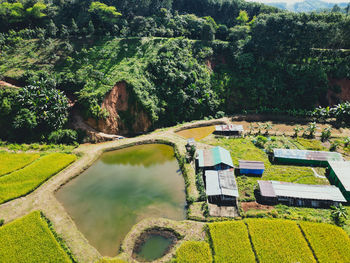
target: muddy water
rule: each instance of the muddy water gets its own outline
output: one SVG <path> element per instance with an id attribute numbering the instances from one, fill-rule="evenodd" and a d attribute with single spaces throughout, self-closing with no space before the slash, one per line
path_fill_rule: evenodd
<path id="1" fill-rule="evenodd" d="M 163 217 L 176 220 L 185 220 L 185 185 L 171 146 L 159 144 L 149 144 L 145 145 L 135 146 L 103 154 L 101 158 L 85 172 L 58 191 L 56 195 L 58 199 L 62 203 L 81 231 L 93 246 L 97 248 L 103 256 L 113 256 L 117 255 L 122 240 L 131 229 L 134 224 L 147 217 Z"/>

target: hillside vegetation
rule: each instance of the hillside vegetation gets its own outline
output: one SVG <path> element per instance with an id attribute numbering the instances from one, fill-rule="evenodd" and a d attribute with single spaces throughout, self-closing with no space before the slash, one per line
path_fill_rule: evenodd
<path id="1" fill-rule="evenodd" d="M 162 1 L 151 0 L 138 2 L 106 0 L 101 2 L 85 1 L 23 1 L 0 2 L 0 79 L 21 86 L 28 86 L 24 89 L 0 88 L 0 125 L 6 128 L 0 132 L 0 139 L 15 141 L 22 139 L 39 141 L 70 142 L 78 140 L 79 134 L 67 130 L 71 104 L 66 97 L 75 103 L 72 112 L 79 112 L 87 120 L 92 118 L 106 125 L 114 125 L 113 122 L 123 122 L 121 133 L 136 133 L 145 129 L 135 129 L 134 122 L 145 112 L 150 123 L 145 130 L 211 116 L 247 112 L 305 113 L 319 105 L 328 106 L 327 95 L 330 89 L 335 95 L 342 90 L 336 85 L 330 85 L 330 79 L 349 78 L 350 53 L 345 49 L 350 49 L 349 16 L 340 12 L 312 14 L 293 14 L 260 4 L 241 1 L 176 0 Z M 128 92 L 127 107 L 114 113 L 110 108 L 114 105 L 103 105 L 104 99 L 118 82 L 126 83 Z M 36 99 L 41 92 L 45 94 Z M 334 96 L 334 100 L 342 102 Z"/>

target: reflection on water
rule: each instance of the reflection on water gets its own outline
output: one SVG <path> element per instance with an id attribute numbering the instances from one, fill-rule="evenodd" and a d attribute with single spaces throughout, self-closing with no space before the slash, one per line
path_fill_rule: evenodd
<path id="1" fill-rule="evenodd" d="M 158 144 L 135 146 L 103 154 L 97 162 L 81 175 L 61 189 L 57 194 L 57 198 L 62 202 L 80 230 L 90 242 L 94 246 L 105 256 L 116 256 L 122 240 L 134 224 L 147 217 L 163 217 L 178 220 L 185 219 L 185 202 L 184 181 L 182 176 L 179 172 L 179 167 L 174 155 L 172 147 Z"/>

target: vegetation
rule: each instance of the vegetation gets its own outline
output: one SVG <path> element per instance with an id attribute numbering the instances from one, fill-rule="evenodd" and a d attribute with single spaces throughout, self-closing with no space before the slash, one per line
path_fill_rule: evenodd
<path id="1" fill-rule="evenodd" d="M 7 175 L 0 177 L 0 204 L 5 202 L 25 195 L 29 193 L 34 190 L 44 182 L 64 168 L 76 160 L 76 156 L 67 154 L 59 153 L 53 153 L 42 157 L 38 160 L 22 169 L 11 173 Z"/>
<path id="2" fill-rule="evenodd" d="M 276 219 L 276 220 L 265 219 L 251 220 L 246 220 L 253 245 L 257 255 L 259 262 L 316 262 L 311 251 L 296 222 Z"/>
<path id="3" fill-rule="evenodd" d="M 310 244 L 312 249 L 314 252 L 318 262 L 346 262 L 350 261 L 350 256 L 349 252 L 350 242 L 349 236 L 340 228 L 332 225 L 316 223 L 304 222 L 300 222 L 299 224 L 302 230 Z"/>
<path id="4" fill-rule="evenodd" d="M 40 157 L 40 155 L 38 154 L 21 153 L 17 154 L 5 152 L 0 152 L 0 176 L 7 174 L 14 171 L 22 168 L 28 165 Z"/>
<path id="5" fill-rule="evenodd" d="M 332 212 L 331 216 L 334 222 L 337 226 L 344 226 L 345 223 L 348 216 L 348 212 L 346 208 L 341 204 L 340 203 L 338 207 L 330 207 L 332 208 Z"/>
<path id="6" fill-rule="evenodd" d="M 5 225 L 0 228 L 0 240 L 1 244 L 0 251 L 0 257 L 3 262 L 39 262 L 43 261 L 52 262 L 72 262 L 71 258 L 66 253 L 55 238 L 53 234 L 50 230 L 45 220 L 41 217 L 40 212 L 36 211 L 26 216 Z"/>
<path id="7" fill-rule="evenodd" d="M 200 241 L 186 241 L 177 249 L 176 254 L 176 261 L 180 263 L 211 263 L 212 261 L 212 256 L 210 248 L 208 243 Z"/>
<path id="8" fill-rule="evenodd" d="M 226 222 L 214 223 L 208 224 L 209 233 L 213 248 L 214 252 L 214 262 L 255 262 L 255 257 L 249 241 L 248 230 L 244 222 L 242 221 L 235 222 Z"/>

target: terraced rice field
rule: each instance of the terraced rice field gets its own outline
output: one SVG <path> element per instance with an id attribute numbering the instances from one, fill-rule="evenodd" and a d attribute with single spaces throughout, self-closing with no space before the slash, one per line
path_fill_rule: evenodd
<path id="1" fill-rule="evenodd" d="M 28 263 L 47 262 L 73 262 L 67 254 L 60 244 L 59 244 L 47 223 L 42 217 L 39 211 L 32 212 L 33 213 L 0 227 L 0 262 L 13 263 L 24 262 Z"/>
<path id="2" fill-rule="evenodd" d="M 313 250 L 317 258 L 318 262 L 322 263 L 341 262 L 350 262 L 350 239 L 348 235 L 340 228 L 332 225 L 326 224 L 315 223 L 307 222 L 301 222 L 299 225 L 310 243 Z"/>
<path id="3" fill-rule="evenodd" d="M 255 262 L 255 257 L 249 240 L 248 229 L 243 221 L 239 221 L 235 222 L 227 222 L 213 223 L 208 225 L 210 237 L 212 241 L 214 253 L 214 261 L 219 263 L 220 262 L 235 262 L 239 263 L 250 262 Z"/>
<path id="4" fill-rule="evenodd" d="M 186 263 L 211 263 L 212 261 L 212 256 L 210 248 L 208 243 L 200 241 L 186 241 L 177 249 L 176 254 L 176 256 L 177 262 Z"/>
<path id="5" fill-rule="evenodd" d="M 215 126 L 204 126 L 206 127 L 201 127 L 189 129 L 184 130 L 177 132 L 177 134 L 187 139 L 192 138 L 193 138 L 197 141 L 198 141 L 208 136 L 214 132 L 215 130 Z"/>
<path id="6" fill-rule="evenodd" d="M 0 176 L 7 174 L 14 171 L 22 168 L 28 165 L 40 157 L 40 155 L 38 154 L 26 153 L 15 153 L 1 152 L 0 155 Z"/>
<path id="7" fill-rule="evenodd" d="M 36 161 L 27 166 L 22 169 L 13 172 L 0 177 L 0 204 L 13 199 L 26 195 L 34 190 L 44 182 L 76 160 L 76 156 L 71 154 L 53 153 L 42 157 Z"/>
<path id="8" fill-rule="evenodd" d="M 350 262 L 350 241 L 349 237 L 341 228 L 328 224 L 304 222 L 299 223 L 295 221 L 276 219 L 247 219 L 243 221 L 234 221 L 208 224 L 208 232 L 211 244 L 212 243 L 214 262 L 256 262 L 256 257 L 260 263 L 281 262 Z"/>

